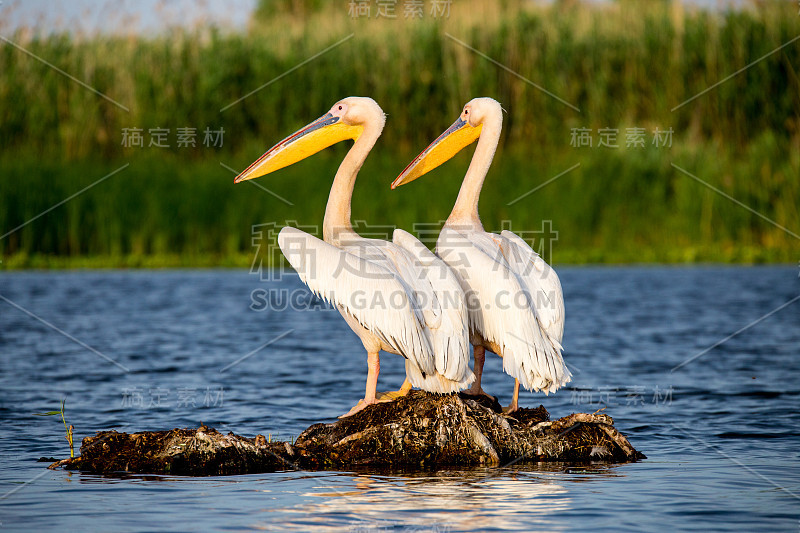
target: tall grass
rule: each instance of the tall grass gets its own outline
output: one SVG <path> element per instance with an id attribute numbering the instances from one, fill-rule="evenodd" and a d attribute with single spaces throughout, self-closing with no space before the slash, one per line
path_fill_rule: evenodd
<path id="1" fill-rule="evenodd" d="M 258 182 L 295 204 L 291 206 L 249 184 L 232 185 L 232 175 L 220 162 L 240 170 L 281 137 L 322 114 L 335 100 L 348 95 L 372 95 L 389 115 L 386 130 L 364 168 L 354 197 L 354 218 L 406 227 L 447 217 L 469 157 L 466 153 L 415 184 L 390 193 L 387 186 L 403 165 L 455 119 L 462 104 L 475 95 L 493 96 L 506 108 L 502 145 L 481 200 L 481 213 L 489 230 L 510 219 L 514 228 L 537 229 L 548 218 L 560 235 L 552 250 L 555 262 L 732 260 L 737 261 L 796 261 L 797 239 L 674 168 L 672 162 L 794 233 L 800 233 L 800 75 L 800 41 L 789 45 L 674 111 L 675 107 L 800 34 L 800 17 L 793 2 L 764 2 L 740 11 L 709 12 L 670 2 L 620 2 L 595 7 L 541 6 L 509 0 L 502 2 L 453 3 L 448 19 L 405 20 L 399 2 L 397 20 L 349 18 L 346 3 L 276 3 L 274 9 L 262 7 L 245 35 L 206 29 L 153 37 L 99 36 L 88 39 L 20 33 L 9 38 L 128 108 L 127 112 L 9 45 L 0 47 L 0 230 L 4 234 L 128 162 L 129 167 L 0 240 L 1 266 L 41 264 L 41 257 L 105 257 L 112 264 L 148 264 L 146 257 L 172 257 L 163 264 L 242 264 L 251 250 L 250 224 L 294 220 L 302 224 L 320 224 L 329 183 L 345 147 L 338 147 Z M 146 130 L 144 148 L 122 146 L 122 130 L 133 126 Z M 198 128 L 196 148 L 177 148 L 174 134 L 179 127 Z M 618 149 L 596 147 L 598 128 L 619 128 Z M 625 128 L 646 128 L 647 148 L 625 148 Z M 594 148 L 569 146 L 572 128 L 592 128 Z M 170 128 L 169 148 L 148 147 L 148 128 Z M 225 129 L 223 147 L 202 147 L 203 128 Z M 516 204 L 508 202 L 577 163 L 581 166 Z M 674 130 L 671 149 L 650 145 L 654 128 Z M 275 78 L 353 32 L 354 37 L 280 79 Z M 462 40 L 519 75 L 512 74 L 456 42 Z M 270 84 L 226 110 L 220 110 L 273 79 Z M 545 89 L 581 111 L 575 110 L 540 90 Z"/>

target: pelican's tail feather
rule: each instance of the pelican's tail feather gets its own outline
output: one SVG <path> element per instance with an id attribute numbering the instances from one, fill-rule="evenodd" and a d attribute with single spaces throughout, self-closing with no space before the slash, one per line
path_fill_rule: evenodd
<path id="1" fill-rule="evenodd" d="M 430 374 L 423 375 L 422 371 L 412 362 L 406 359 L 406 376 L 412 385 L 426 391 L 435 393 L 446 394 L 457 392 L 468 388 L 475 378 L 474 374 L 470 370 L 464 380 L 458 381 L 449 379 L 437 372 Z"/>

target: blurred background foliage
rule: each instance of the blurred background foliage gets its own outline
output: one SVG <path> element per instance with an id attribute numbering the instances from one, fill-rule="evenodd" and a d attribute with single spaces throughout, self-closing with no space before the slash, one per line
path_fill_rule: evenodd
<path id="1" fill-rule="evenodd" d="M 502 142 L 482 195 L 481 212 L 486 229 L 497 230 L 508 220 L 512 230 L 537 232 L 548 219 L 559 238 L 543 245 L 554 264 L 595 262 L 796 261 L 800 230 L 800 41 L 794 41 L 717 86 L 710 87 L 800 35 L 800 18 L 796 1 L 762 1 L 733 10 L 706 10 L 676 1 L 620 1 L 596 4 L 562 1 L 544 5 L 520 0 L 451 2 L 448 16 L 434 16 L 427 0 L 422 18 L 405 19 L 403 0 L 397 1 L 394 19 L 379 15 L 377 2 L 370 2 L 370 16 L 353 16 L 351 1 L 261 0 L 245 32 L 222 31 L 212 26 L 153 35 L 102 34 L 89 37 L 19 31 L 5 37 L 113 99 L 106 100 L 8 43 L 0 43 L 0 235 L 1 268 L 63 266 L 233 266 L 250 264 L 254 251 L 250 227 L 263 223 L 321 224 L 330 181 L 348 146 L 337 146 L 299 164 L 256 181 L 271 193 L 247 183 L 232 185 L 233 170 L 241 170 L 277 141 L 325 112 L 337 99 L 354 94 L 374 97 L 388 115 L 386 129 L 360 174 L 354 195 L 353 219 L 412 230 L 415 223 L 437 223 L 448 215 L 472 152 L 468 150 L 424 179 L 392 192 L 388 186 L 404 165 L 458 117 L 462 105 L 474 96 L 492 96 L 506 109 Z M 144 147 L 124 147 L 124 128 L 142 128 Z M 196 128 L 196 146 L 177 146 L 177 128 Z M 150 128 L 168 128 L 167 149 L 150 146 Z M 617 129 L 616 148 L 598 146 L 600 128 Z M 645 147 L 626 146 L 627 128 L 643 128 Z M 575 128 L 591 129 L 592 147 L 572 145 Z M 204 146 L 204 129 L 224 130 L 222 146 Z M 676 165 L 753 209 L 758 216 L 672 166 Z M 653 145 L 654 130 L 673 130 L 671 147 Z M 508 203 L 577 164 L 581 165 L 516 203 Z M 89 185 L 89 189 L 17 230 L 29 220 Z M 125 164 L 124 170 L 94 184 Z"/>

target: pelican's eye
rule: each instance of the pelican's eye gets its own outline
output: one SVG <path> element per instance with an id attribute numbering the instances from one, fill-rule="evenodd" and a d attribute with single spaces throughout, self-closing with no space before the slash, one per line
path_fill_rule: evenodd
<path id="1" fill-rule="evenodd" d="M 343 108 L 340 104 L 338 107 L 339 110 L 342 110 Z"/>

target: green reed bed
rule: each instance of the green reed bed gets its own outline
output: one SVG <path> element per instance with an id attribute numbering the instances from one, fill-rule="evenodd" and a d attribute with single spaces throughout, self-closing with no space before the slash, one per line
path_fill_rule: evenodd
<path id="1" fill-rule="evenodd" d="M 708 12 L 669 2 L 619 2 L 599 7 L 572 7 L 565 1 L 546 8 L 512 1 L 500 3 L 453 3 L 449 17 L 411 22 L 403 19 L 349 18 L 346 5 L 309 2 L 260 11 L 245 35 L 208 29 L 151 37 L 105 36 L 78 39 L 65 35 L 34 37 L 21 33 L 7 37 L 108 96 L 113 102 L 94 94 L 9 45 L 0 46 L 0 234 L 6 233 L 122 166 L 129 166 L 0 240 L 0 268 L 66 266 L 236 266 L 248 264 L 254 251 L 251 232 L 253 224 L 293 221 L 303 225 L 320 224 L 331 177 L 346 147 L 340 146 L 257 182 L 295 205 L 289 205 L 251 184 L 232 185 L 233 173 L 220 163 L 240 171 L 274 142 L 320 115 L 342 95 L 371 95 L 389 115 L 386 130 L 364 168 L 355 192 L 353 217 L 376 225 L 412 228 L 446 218 L 469 160 L 467 152 L 422 180 L 393 192 L 388 185 L 405 164 L 456 118 L 462 104 L 472 96 L 493 95 L 507 110 L 502 144 L 482 196 L 481 211 L 487 229 L 499 229 L 506 219 L 514 229 L 543 240 L 555 263 L 731 261 L 752 262 L 796 261 L 798 239 L 682 172 L 673 164 L 726 193 L 792 233 L 800 234 L 800 41 L 794 42 L 699 97 L 682 103 L 800 34 L 800 16 L 792 2 L 766 2 L 742 11 Z M 238 99 L 342 39 L 337 47 L 232 106 Z M 561 99 L 563 103 L 456 42 L 463 41 Z M 142 128 L 144 147 L 123 147 L 123 128 Z M 195 146 L 177 146 L 177 128 L 196 128 Z M 204 146 L 204 129 L 225 130 L 222 146 Z M 154 128 L 168 128 L 167 149 L 148 145 Z M 591 131 L 593 146 L 571 146 L 576 127 Z M 601 128 L 617 130 L 616 149 L 598 145 Z M 625 146 L 628 128 L 644 130 L 645 146 Z M 672 146 L 653 146 L 654 130 L 672 130 Z M 575 169 L 518 202 L 512 200 L 579 163 Z M 559 239 L 537 233 L 549 219 Z"/>

